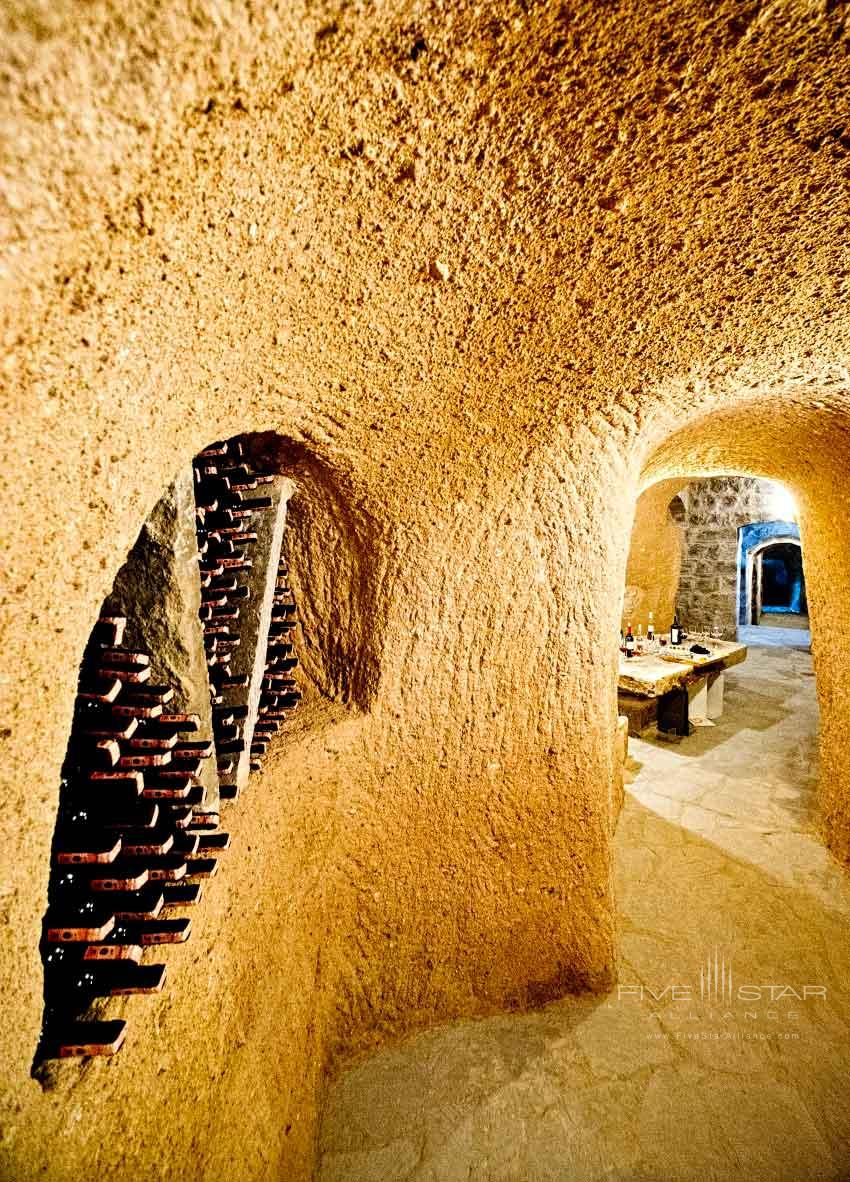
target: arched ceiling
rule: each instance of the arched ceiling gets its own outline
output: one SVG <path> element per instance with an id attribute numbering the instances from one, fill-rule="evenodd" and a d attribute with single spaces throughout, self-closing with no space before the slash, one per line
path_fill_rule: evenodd
<path id="1" fill-rule="evenodd" d="M 752 397 L 812 401 L 814 392 L 846 408 L 848 333 L 848 181 L 850 165 L 850 62 L 847 6 L 823 3 L 515 3 L 198 4 L 183 3 L 78 6 L 15 2 L 4 9 L 4 200 L 6 369 L 26 406 L 49 416 L 100 396 L 104 431 L 112 433 L 116 416 L 145 410 L 164 384 L 192 389 L 196 403 L 257 405 L 260 425 L 294 424 L 333 441 L 340 426 L 375 463 L 374 479 L 390 479 L 437 454 L 461 463 L 507 448 L 520 452 L 578 411 L 631 436 L 653 420 Z"/>
<path id="2" fill-rule="evenodd" d="M 793 488 L 816 495 L 819 488 L 846 486 L 846 467 L 850 453 L 850 427 L 838 401 L 828 402 L 821 397 L 808 404 L 802 394 L 794 398 L 745 400 L 738 407 L 693 417 L 677 430 L 670 432 L 650 453 L 644 462 L 641 483 L 645 489 L 659 481 L 669 483 L 710 476 L 745 474 L 779 480 Z"/>

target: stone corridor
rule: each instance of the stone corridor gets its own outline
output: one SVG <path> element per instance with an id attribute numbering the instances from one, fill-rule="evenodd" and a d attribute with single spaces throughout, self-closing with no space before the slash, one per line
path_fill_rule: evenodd
<path id="1" fill-rule="evenodd" d="M 774 646 L 751 649 L 748 661 L 728 675 L 726 713 L 716 726 L 701 728 L 680 746 L 632 740 L 626 797 L 616 836 L 616 872 L 619 907 L 620 985 L 608 996 L 566 999 L 537 1013 L 455 1023 L 420 1035 L 348 1069 L 329 1089 L 321 1135 L 321 1182 L 596 1182 L 665 1182 L 846 1180 L 850 1175 L 850 886 L 817 837 L 815 809 L 817 710 L 811 655 L 805 650 Z"/>

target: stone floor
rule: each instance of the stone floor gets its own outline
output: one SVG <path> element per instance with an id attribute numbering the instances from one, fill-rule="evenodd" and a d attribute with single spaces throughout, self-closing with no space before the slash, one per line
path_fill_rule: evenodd
<path id="1" fill-rule="evenodd" d="M 777 644 L 780 648 L 807 649 L 812 642 L 811 632 L 806 628 L 770 628 L 765 624 L 738 624 L 738 639 L 743 644 L 751 644 L 758 648 L 774 648 Z"/>
<path id="2" fill-rule="evenodd" d="M 615 1180 L 619 1182 L 739 1182 L 847 1182 L 850 1170 L 850 879 L 834 864 L 816 837 L 814 802 L 817 715 L 810 654 L 770 646 L 752 650 L 748 662 L 727 675 L 727 710 L 717 726 L 702 728 L 678 746 L 632 740 L 627 798 L 616 836 L 621 962 L 618 988 L 605 997 L 567 999 L 534 1014 L 455 1023 L 417 1036 L 348 1070 L 330 1091 L 321 1136 L 320 1182 L 521 1182 Z"/>
<path id="3" fill-rule="evenodd" d="M 765 647 L 765 646 L 796 647 L 808 648 L 811 644 L 811 636 L 808 628 L 770 627 L 763 625 L 755 626 L 751 625 L 747 626 L 739 625 L 737 631 L 737 637 L 741 642 L 750 646 Z"/>
<path id="4" fill-rule="evenodd" d="M 785 612 L 772 612 L 762 612 L 759 621 L 759 626 L 808 631 L 810 626 L 808 615 L 799 613 Z"/>

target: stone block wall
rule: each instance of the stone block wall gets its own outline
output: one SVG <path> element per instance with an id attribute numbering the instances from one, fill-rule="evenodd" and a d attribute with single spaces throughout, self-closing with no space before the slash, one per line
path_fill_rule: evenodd
<path id="1" fill-rule="evenodd" d="M 739 475 L 693 481 L 687 488 L 685 531 L 677 604 L 683 624 L 691 630 L 710 628 L 716 620 L 730 639 L 736 635 L 738 602 L 738 529 L 746 524 L 773 520 L 776 516 L 775 486 L 769 481 Z"/>

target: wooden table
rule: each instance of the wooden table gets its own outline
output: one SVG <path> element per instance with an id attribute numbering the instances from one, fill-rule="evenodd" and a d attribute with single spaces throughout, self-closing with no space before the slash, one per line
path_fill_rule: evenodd
<path id="1" fill-rule="evenodd" d="M 618 693 L 621 713 L 628 715 L 630 720 L 630 733 L 637 734 L 651 721 L 658 720 L 659 729 L 687 734 L 689 715 L 714 719 L 722 714 L 725 670 L 744 661 L 747 655 L 747 647 L 736 642 L 712 641 L 705 644 L 711 651 L 706 655 L 691 654 L 689 650 L 693 642 L 689 641 L 678 649 L 664 648 L 652 653 L 630 658 L 620 655 Z"/>

